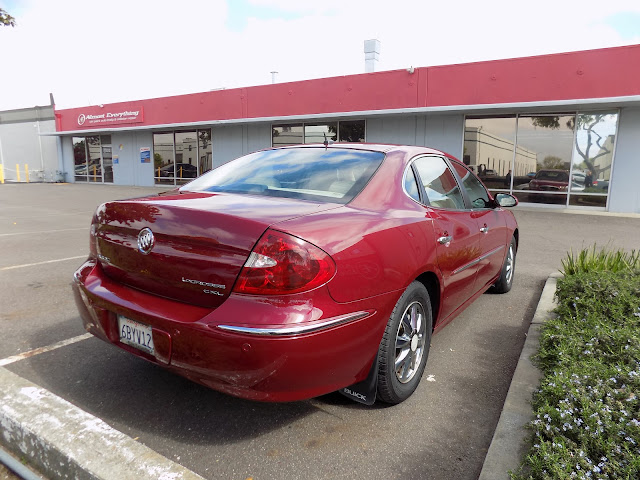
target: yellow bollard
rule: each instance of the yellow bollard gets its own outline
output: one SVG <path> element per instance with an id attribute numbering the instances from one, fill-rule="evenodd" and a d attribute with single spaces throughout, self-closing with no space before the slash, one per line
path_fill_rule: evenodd
<path id="1" fill-rule="evenodd" d="M 159 166 L 158 169 L 158 175 L 156 176 L 160 177 L 160 174 L 161 170 Z"/>
<path id="2" fill-rule="evenodd" d="M 17 182 L 20 182 L 21 180 L 20 175 L 20 171 L 19 164 L 16 164 L 16 173 L 17 179 L 16 177 Z"/>
<path id="3" fill-rule="evenodd" d="M 4 169 L 3 165 L 0 165 L 0 183 L 3 184 L 4 184 Z"/>
<path id="4" fill-rule="evenodd" d="M 182 180 L 183 171 L 183 167 L 180 167 L 180 177 Z"/>
<path id="5" fill-rule="evenodd" d="M 25 174 L 26 182 L 29 183 L 29 175 L 28 164 L 25 164 Z"/>
<path id="6" fill-rule="evenodd" d="M 95 164 L 93 167 L 93 176 L 94 178 L 93 180 L 94 182 L 98 181 L 96 179 L 96 173 L 97 167 Z"/>

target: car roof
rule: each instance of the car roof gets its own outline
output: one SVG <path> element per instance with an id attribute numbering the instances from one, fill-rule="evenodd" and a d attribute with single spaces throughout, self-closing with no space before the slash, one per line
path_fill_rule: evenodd
<path id="1" fill-rule="evenodd" d="M 319 148 L 339 148 L 357 150 L 375 151 L 385 153 L 389 153 L 395 151 L 414 154 L 422 153 L 444 155 L 451 157 L 452 156 L 442 151 L 428 147 L 405 145 L 370 143 L 346 143 L 334 142 L 326 146 L 322 143 L 284 146 L 280 147 L 273 147 L 273 149 Z"/>

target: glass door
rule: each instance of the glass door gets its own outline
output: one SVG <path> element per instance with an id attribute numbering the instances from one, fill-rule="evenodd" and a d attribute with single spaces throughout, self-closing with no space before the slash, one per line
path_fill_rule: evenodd
<path id="1" fill-rule="evenodd" d="M 113 183 L 113 171 L 112 152 L 112 148 L 109 144 L 109 146 L 102 145 L 102 161 L 104 176 L 104 183 Z"/>

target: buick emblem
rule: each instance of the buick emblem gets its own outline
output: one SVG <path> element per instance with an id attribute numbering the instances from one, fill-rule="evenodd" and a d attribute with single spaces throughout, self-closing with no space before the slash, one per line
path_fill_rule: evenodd
<path id="1" fill-rule="evenodd" d="M 153 232 L 148 228 L 144 228 L 139 232 L 137 242 L 138 246 L 138 250 L 143 254 L 147 255 L 151 251 L 155 244 L 155 240 Z"/>

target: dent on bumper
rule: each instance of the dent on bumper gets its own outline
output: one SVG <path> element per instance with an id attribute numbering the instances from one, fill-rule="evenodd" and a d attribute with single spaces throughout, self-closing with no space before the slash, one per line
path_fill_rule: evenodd
<path id="1" fill-rule="evenodd" d="M 304 399 L 334 391 L 364 379 L 375 357 L 393 302 L 381 297 L 348 305 L 336 304 L 326 292 L 316 292 L 289 305 L 281 300 L 273 302 L 233 295 L 215 310 L 183 304 L 131 289 L 110 281 L 95 263 L 89 262 L 80 268 L 74 277 L 74 287 L 79 310 L 87 330 L 104 340 L 147 360 L 162 365 L 179 374 L 217 390 L 244 398 L 267 401 L 287 401 Z M 155 357 L 118 342 L 117 314 L 151 325 L 154 332 L 154 341 L 164 345 Z M 287 315 L 288 307 L 293 321 L 288 324 L 281 320 Z M 233 318 L 242 319 L 242 323 L 234 324 L 228 321 Z"/>

